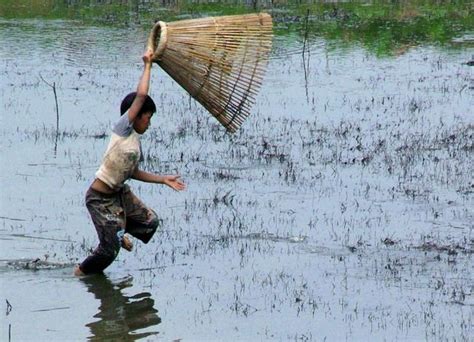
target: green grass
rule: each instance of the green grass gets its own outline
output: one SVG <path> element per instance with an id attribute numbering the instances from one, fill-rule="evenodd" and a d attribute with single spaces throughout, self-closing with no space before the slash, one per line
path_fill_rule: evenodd
<path id="1" fill-rule="evenodd" d="M 445 45 L 450 43 L 452 39 L 463 34 L 474 32 L 474 22 L 473 7 L 470 1 L 412 1 L 408 3 L 395 3 L 375 2 L 370 4 L 352 3 L 330 3 L 291 1 L 283 2 L 259 1 L 257 7 L 242 1 L 222 1 L 218 2 L 168 1 L 166 7 L 160 4 L 166 1 L 145 2 L 136 0 L 129 1 L 124 5 L 122 1 L 112 0 L 107 1 L 87 0 L 66 1 L 50 0 L 1 0 L 0 5 L 0 17 L 11 19 L 23 19 L 30 18 L 80 20 L 86 24 L 122 27 L 137 25 L 148 27 L 157 19 L 166 21 L 215 15 L 228 15 L 248 13 L 263 10 L 271 12 L 274 19 L 274 34 L 291 40 L 304 38 L 306 30 L 306 17 L 309 12 L 309 21 L 307 26 L 309 39 L 320 37 L 341 44 L 359 44 L 378 56 L 388 56 L 396 54 L 405 49 L 422 44 Z"/>

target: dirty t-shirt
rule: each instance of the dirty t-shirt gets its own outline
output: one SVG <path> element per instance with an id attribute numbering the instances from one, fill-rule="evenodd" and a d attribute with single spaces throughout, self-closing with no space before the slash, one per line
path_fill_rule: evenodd
<path id="1" fill-rule="evenodd" d="M 133 123 L 129 123 L 128 115 L 126 112 L 113 127 L 109 144 L 103 158 L 102 164 L 96 173 L 96 177 L 113 189 L 118 190 L 122 188 L 125 181 L 129 179 L 138 167 L 138 163 L 143 159 L 141 151 L 140 135 L 133 129 Z"/>

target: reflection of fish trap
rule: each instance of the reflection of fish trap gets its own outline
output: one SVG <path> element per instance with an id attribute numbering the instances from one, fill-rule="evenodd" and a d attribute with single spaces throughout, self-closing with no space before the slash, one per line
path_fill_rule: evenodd
<path id="1" fill-rule="evenodd" d="M 162 68 L 196 100 L 201 104 L 230 132 L 234 132 L 239 129 L 245 119 L 250 113 L 250 109 L 260 88 L 270 52 L 272 43 L 272 20 L 270 15 L 265 13 L 215 17 L 184 20 L 169 23 L 157 22 L 151 31 L 148 41 L 148 45 L 154 52 L 153 60 Z"/>

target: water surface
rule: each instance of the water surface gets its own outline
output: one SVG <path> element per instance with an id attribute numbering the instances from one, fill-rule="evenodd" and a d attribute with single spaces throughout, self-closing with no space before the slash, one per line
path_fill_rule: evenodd
<path id="1" fill-rule="evenodd" d="M 146 169 L 162 173 L 181 173 L 189 189 L 178 194 L 162 187 L 130 181 L 133 190 L 162 216 L 163 228 L 147 246 L 137 242 L 133 253 L 122 252 L 104 275 L 80 280 L 71 276 L 72 265 L 85 257 L 98 241 L 82 200 L 105 150 L 111 124 L 117 119 L 121 98 L 135 87 L 141 72 L 141 56 L 148 30 L 145 19 L 125 25 L 102 25 L 88 18 L 3 17 L 0 21 L 0 79 L 2 154 L 0 229 L 1 253 L 0 273 L 2 298 L 12 305 L 1 317 L 2 340 L 62 340 L 104 338 L 186 340 L 232 339 L 253 340 L 383 340 L 467 340 L 473 333 L 473 150 L 473 73 L 468 63 L 474 54 L 468 27 L 435 40 L 419 32 L 408 43 L 391 31 L 393 43 L 373 50 L 369 32 L 357 39 L 342 39 L 343 29 L 317 35 L 315 28 L 328 32 L 331 24 L 344 26 L 345 12 L 329 12 L 327 25 L 320 26 L 321 13 L 309 17 L 310 32 L 305 39 L 305 10 L 275 8 L 276 38 L 265 81 L 252 113 L 238 133 L 231 136 L 158 67 L 152 70 L 151 94 L 159 107 L 149 131 L 143 136 Z M 53 89 L 45 82 L 56 86 L 60 113 L 58 131 Z"/>

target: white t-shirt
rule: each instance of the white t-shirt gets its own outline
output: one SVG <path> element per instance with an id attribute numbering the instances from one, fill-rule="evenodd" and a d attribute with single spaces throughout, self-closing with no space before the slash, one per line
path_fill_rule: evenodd
<path id="1" fill-rule="evenodd" d="M 129 179 L 138 167 L 139 162 L 143 160 L 141 149 L 140 136 L 133 128 L 133 123 L 129 123 L 128 115 L 126 112 L 113 127 L 109 144 L 105 153 L 100 167 L 95 176 L 109 186 L 112 190 L 118 190 L 123 187 L 125 181 Z"/>

